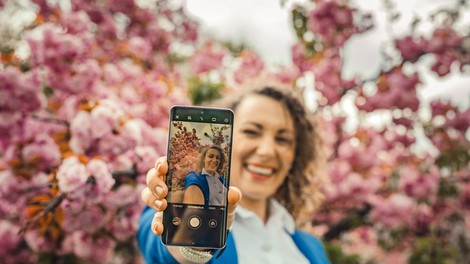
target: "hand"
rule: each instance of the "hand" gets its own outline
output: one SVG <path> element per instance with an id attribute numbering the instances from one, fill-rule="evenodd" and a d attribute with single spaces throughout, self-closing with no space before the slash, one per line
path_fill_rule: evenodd
<path id="1" fill-rule="evenodd" d="M 152 232 L 158 236 L 162 235 L 164 227 L 162 223 L 162 212 L 166 209 L 167 205 L 166 197 L 168 193 L 168 188 L 165 182 L 165 177 L 168 170 L 167 157 L 159 157 L 155 163 L 155 167 L 149 170 L 147 174 L 146 181 L 147 187 L 142 190 L 141 197 L 144 203 L 155 210 L 156 212 L 152 221 Z M 230 186 L 228 193 L 228 212 L 227 225 L 230 229 L 233 223 L 236 208 L 242 196 L 240 191 L 237 187 Z"/>

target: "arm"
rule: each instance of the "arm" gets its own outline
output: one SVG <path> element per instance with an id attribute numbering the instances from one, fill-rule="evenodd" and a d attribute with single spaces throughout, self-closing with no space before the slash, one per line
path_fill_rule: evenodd
<path id="1" fill-rule="evenodd" d="M 196 185 L 191 185 L 185 190 L 183 198 L 183 203 L 192 204 L 197 204 L 204 205 L 204 196 L 202 190 Z"/>
<path id="2" fill-rule="evenodd" d="M 151 230 L 152 230 L 151 226 L 155 213 L 156 212 L 149 207 L 146 207 L 143 212 L 140 219 L 138 231 L 137 236 L 137 241 L 142 254 L 147 264 L 148 263 L 178 263 L 167 248 L 162 242 L 160 236 L 156 236 Z"/>

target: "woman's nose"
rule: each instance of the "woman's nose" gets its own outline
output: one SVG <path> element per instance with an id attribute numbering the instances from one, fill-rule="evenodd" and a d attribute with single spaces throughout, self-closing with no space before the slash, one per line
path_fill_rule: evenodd
<path id="1" fill-rule="evenodd" d="M 273 138 L 269 137 L 262 137 L 258 143 L 258 145 L 256 151 L 257 154 L 261 156 L 265 156 L 270 157 L 275 155 L 275 141 Z"/>

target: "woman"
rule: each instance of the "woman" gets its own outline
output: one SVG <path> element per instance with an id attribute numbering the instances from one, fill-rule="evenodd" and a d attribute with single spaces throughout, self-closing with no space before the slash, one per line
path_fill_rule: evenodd
<path id="1" fill-rule="evenodd" d="M 158 236 L 163 230 L 161 211 L 166 208 L 167 187 L 163 179 L 167 169 L 166 158 L 157 159 L 155 168 L 150 170 L 147 175 L 147 186 L 142 193 L 142 200 L 157 213 L 147 207 L 143 213 L 138 234 L 138 240 L 143 254 L 148 263 L 192 263 L 196 262 L 221 263 L 329 263 L 322 245 L 318 239 L 296 229 L 295 220 L 304 210 L 312 209 L 311 205 L 317 205 L 320 197 L 318 182 L 312 173 L 313 169 L 317 170 L 321 164 L 319 155 L 318 136 L 301 102 L 292 91 L 269 87 L 263 87 L 244 94 L 228 105 L 235 113 L 231 170 L 231 186 L 228 193 L 229 211 L 229 224 L 232 228 L 224 251 L 216 257 L 207 252 L 175 247 L 166 247 L 162 245 Z"/>
<path id="2" fill-rule="evenodd" d="M 202 153 L 198 171 L 190 171 L 186 177 L 185 190 L 183 198 L 183 202 L 187 204 L 213 205 L 218 206 L 222 206 L 224 203 L 224 199 L 226 195 L 226 188 L 224 185 L 224 179 L 219 174 L 224 164 L 225 159 L 224 154 L 221 148 L 216 146 L 211 146 Z"/>

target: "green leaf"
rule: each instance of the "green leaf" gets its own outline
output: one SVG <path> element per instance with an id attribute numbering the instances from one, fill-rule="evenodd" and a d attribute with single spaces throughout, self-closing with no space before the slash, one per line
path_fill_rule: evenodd
<path id="1" fill-rule="evenodd" d="M 360 256 L 356 254 L 350 254 L 344 253 L 340 245 L 334 243 L 324 242 L 326 252 L 328 256 L 328 257 L 332 264 L 359 264 L 361 263 L 360 258 Z"/>
<path id="2" fill-rule="evenodd" d="M 221 91 L 224 86 L 224 83 L 220 83 L 202 82 L 199 78 L 195 77 L 189 80 L 189 90 L 188 90 L 191 101 L 194 105 L 200 105 L 205 102 L 210 102 L 221 97 Z"/>

